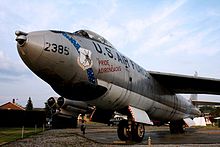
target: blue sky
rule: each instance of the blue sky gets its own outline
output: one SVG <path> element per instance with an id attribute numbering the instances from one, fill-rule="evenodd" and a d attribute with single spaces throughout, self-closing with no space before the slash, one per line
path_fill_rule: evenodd
<path id="1" fill-rule="evenodd" d="M 15 98 L 20 105 L 25 105 L 30 95 L 32 99 L 35 107 L 43 107 L 46 100 L 51 96 L 58 95 L 51 89 L 49 85 L 33 74 L 24 64 L 21 60 L 17 52 L 14 31 L 19 30 L 27 32 L 32 31 L 54 29 L 72 32 L 81 29 L 89 29 L 103 36 L 113 44 L 119 51 L 135 61 L 147 70 L 193 75 L 196 70 L 199 74 L 199 76 L 216 78 L 220 79 L 220 0 L 164 0 L 150 1 L 141 0 L 137 1 L 117 0 L 110 0 L 106 1 L 98 0 L 91 1 L 87 0 L 50 0 L 46 1 L 40 0 L 2 0 L 0 7 L 0 101 L 0 105 L 5 102 Z M 220 98 L 209 98 L 207 99 L 220 100 Z M 200 96 L 200 99 L 208 98 L 206 96 Z"/>

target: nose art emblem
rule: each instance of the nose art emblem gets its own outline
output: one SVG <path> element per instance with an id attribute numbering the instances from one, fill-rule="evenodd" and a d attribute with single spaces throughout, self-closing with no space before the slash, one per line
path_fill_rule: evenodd
<path id="1" fill-rule="evenodd" d="M 83 48 L 81 48 L 83 47 L 79 48 L 79 56 L 77 60 L 80 67 L 84 70 L 85 70 L 92 67 L 93 63 L 91 59 L 91 51 Z"/>
<path id="2" fill-rule="evenodd" d="M 79 43 L 74 39 L 66 33 L 62 33 L 62 34 L 65 38 L 69 40 L 76 49 L 79 54 L 79 58 L 78 56 L 77 61 L 79 65 L 82 69 L 87 71 L 87 75 L 89 82 L 93 84 L 97 84 L 97 80 L 94 75 L 93 69 L 91 68 L 93 64 L 92 59 L 91 61 L 91 56 L 92 52 L 89 50 L 81 47 Z"/>

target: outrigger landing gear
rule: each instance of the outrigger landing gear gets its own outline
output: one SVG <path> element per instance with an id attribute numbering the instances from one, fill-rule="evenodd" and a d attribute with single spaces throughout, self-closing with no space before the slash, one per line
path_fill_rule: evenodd
<path id="1" fill-rule="evenodd" d="M 144 124 L 138 123 L 132 121 L 122 120 L 121 122 L 120 120 L 117 131 L 119 139 L 123 141 L 130 141 L 141 142 L 143 140 L 145 132 Z"/>

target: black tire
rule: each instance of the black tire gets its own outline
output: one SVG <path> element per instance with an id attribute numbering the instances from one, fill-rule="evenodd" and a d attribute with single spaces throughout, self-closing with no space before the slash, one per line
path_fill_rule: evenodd
<path id="1" fill-rule="evenodd" d="M 119 122 L 118 129 L 117 130 L 118 138 L 123 141 L 127 141 L 129 138 L 129 133 L 127 132 L 128 122 L 125 120 L 123 120 Z"/>
<path id="2" fill-rule="evenodd" d="M 145 133 L 145 129 L 144 124 L 139 123 L 136 123 L 132 124 L 132 141 L 139 142 L 141 142 L 143 140 Z"/>

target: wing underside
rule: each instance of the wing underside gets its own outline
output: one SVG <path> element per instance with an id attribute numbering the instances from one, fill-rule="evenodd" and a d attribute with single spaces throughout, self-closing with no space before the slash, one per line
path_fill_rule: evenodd
<path id="1" fill-rule="evenodd" d="M 211 78 L 207 78 L 190 76 L 174 74 L 149 71 L 150 75 L 154 78 L 161 84 L 165 87 L 169 89 L 171 91 L 175 93 L 198 94 L 213 94 L 220 95 L 220 80 Z"/>

